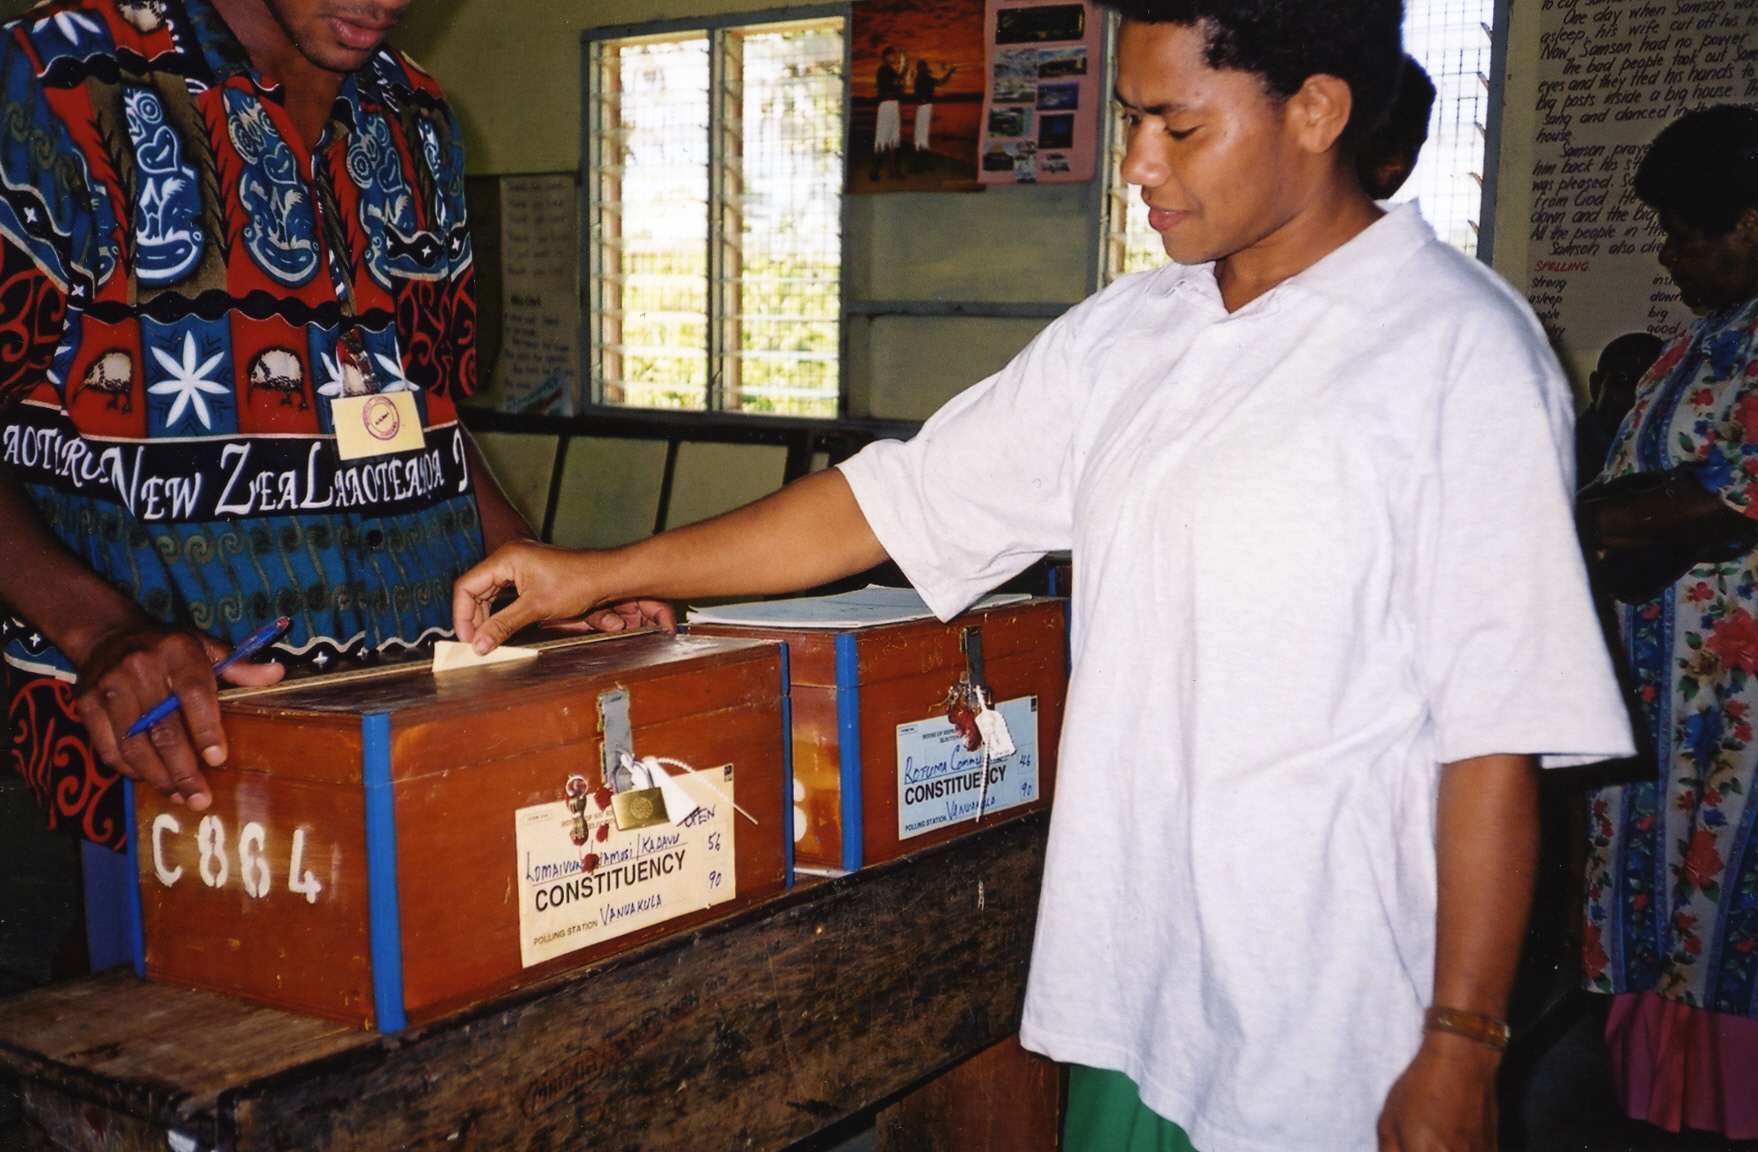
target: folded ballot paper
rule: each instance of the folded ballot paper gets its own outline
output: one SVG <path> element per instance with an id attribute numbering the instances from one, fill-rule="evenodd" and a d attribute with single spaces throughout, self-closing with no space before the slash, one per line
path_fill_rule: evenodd
<path id="1" fill-rule="evenodd" d="M 518 661 L 537 657 L 539 653 L 537 649 L 503 645 L 492 650 L 486 655 L 478 655 L 470 645 L 452 641 L 441 640 L 435 643 L 432 671 L 438 673 L 491 664 Z"/>
<path id="2" fill-rule="evenodd" d="M 687 622 L 742 627 L 848 629 L 932 619 L 933 613 L 913 588 L 894 588 L 871 585 L 861 590 L 834 595 L 753 602 L 690 609 Z M 1028 594 L 994 594 L 983 598 L 974 608 L 989 608 L 1027 600 Z"/>

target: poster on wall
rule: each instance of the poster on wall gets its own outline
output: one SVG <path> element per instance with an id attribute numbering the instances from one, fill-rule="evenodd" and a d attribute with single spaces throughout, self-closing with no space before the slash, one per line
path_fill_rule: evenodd
<path id="1" fill-rule="evenodd" d="M 1087 181 L 1095 174 L 1101 124 L 1100 113 L 1109 96 L 1102 90 L 1103 13 L 1088 3 L 1063 0 L 987 0 L 985 19 L 989 69 L 984 104 L 980 179 L 985 183 L 1038 183 Z"/>
<path id="2" fill-rule="evenodd" d="M 580 409 L 575 377 L 578 360 L 578 202 L 573 173 L 508 176 L 501 180 L 502 310 L 502 345 L 495 372 L 506 412 L 572 415 Z"/>
<path id="3" fill-rule="evenodd" d="M 984 78 L 984 0 L 869 0 L 853 7 L 850 52 L 850 120 L 846 192 L 854 194 L 907 191 L 981 191 L 976 174 Z"/>
<path id="4" fill-rule="evenodd" d="M 1630 191 L 1631 178 L 1649 140 L 1685 111 L 1725 103 L 1758 103 L 1758 6 L 1727 0 L 1613 0 L 1591 4 L 1547 0 L 1542 9 L 1532 193 L 1529 299 L 1558 346 L 1592 353 L 1624 332 L 1646 331 L 1666 338 L 1693 318 L 1656 259 L 1663 238 L 1653 215 Z"/>

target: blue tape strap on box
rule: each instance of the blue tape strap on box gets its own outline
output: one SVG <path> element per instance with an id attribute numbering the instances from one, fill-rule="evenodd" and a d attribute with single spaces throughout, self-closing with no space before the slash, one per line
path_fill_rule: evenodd
<path id="1" fill-rule="evenodd" d="M 785 887 L 791 889 L 795 882 L 795 816 L 793 747 L 792 728 L 790 651 L 788 644 L 783 640 L 780 653 L 780 699 L 782 726 L 783 770 L 782 788 L 784 793 L 782 798 L 785 875 Z"/>
<path id="2" fill-rule="evenodd" d="M 91 973 L 133 964 L 134 952 L 131 928 L 135 917 L 135 904 L 140 895 L 135 863 L 125 850 L 120 852 L 88 840 L 79 840 L 80 870 L 83 881 L 87 951 Z"/>
<path id="3" fill-rule="evenodd" d="M 841 809 L 843 868 L 847 871 L 857 871 L 863 866 L 863 818 L 857 633 L 845 632 L 837 635 L 835 644 Z"/>
<path id="4" fill-rule="evenodd" d="M 397 877 L 396 838 L 390 756 L 390 715 L 381 712 L 362 715 L 363 762 L 372 974 L 376 1026 L 381 1033 L 401 1032 L 406 1026 L 403 993 L 400 916 Z"/>
<path id="5" fill-rule="evenodd" d="M 127 852 L 130 875 L 133 880 L 131 898 L 127 901 L 129 942 L 133 965 L 137 978 L 146 979 L 146 970 L 142 899 L 139 882 L 140 870 L 140 850 L 133 780 L 123 779 L 123 795 L 128 833 Z"/>

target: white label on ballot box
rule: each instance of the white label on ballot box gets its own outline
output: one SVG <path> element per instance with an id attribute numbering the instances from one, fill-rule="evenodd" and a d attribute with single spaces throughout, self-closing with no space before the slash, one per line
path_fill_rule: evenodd
<path id="1" fill-rule="evenodd" d="M 695 911 L 731 900 L 736 894 L 733 808 L 726 798 L 733 794 L 733 771 L 731 765 L 673 779 L 700 807 L 676 824 L 661 823 L 625 832 L 609 819 L 594 827 L 585 846 L 575 845 L 570 834 L 575 822 L 566 802 L 560 801 L 516 810 L 522 966 L 526 967 Z"/>
<path id="2" fill-rule="evenodd" d="M 943 716 L 897 726 L 898 839 L 908 839 L 951 824 L 976 819 L 980 797 L 985 816 L 1031 802 L 1038 797 L 1038 732 L 1037 697 L 1031 696 L 1005 701 L 997 705 L 1016 746 L 1012 755 L 989 758 L 986 793 L 983 780 L 985 754 L 982 746 L 972 751 L 951 720 Z"/>

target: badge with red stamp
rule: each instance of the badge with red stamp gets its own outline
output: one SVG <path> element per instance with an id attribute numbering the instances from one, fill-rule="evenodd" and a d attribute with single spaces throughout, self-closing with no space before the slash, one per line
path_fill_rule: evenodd
<path id="1" fill-rule="evenodd" d="M 409 392 L 393 392 L 361 396 L 342 396 L 330 402 L 339 459 L 349 460 L 422 449 L 425 442 L 414 394 Z"/>

